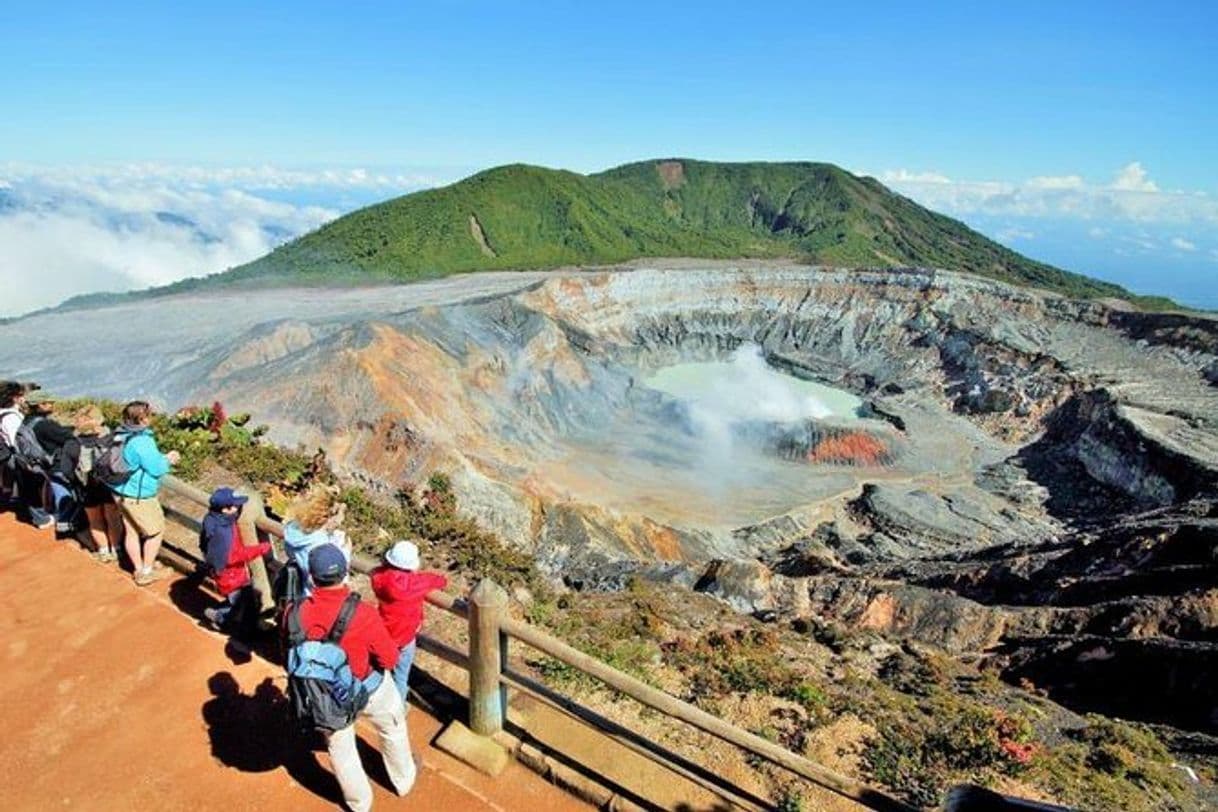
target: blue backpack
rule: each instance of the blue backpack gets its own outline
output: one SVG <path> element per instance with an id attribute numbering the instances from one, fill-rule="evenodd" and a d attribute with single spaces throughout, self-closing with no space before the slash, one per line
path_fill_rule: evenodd
<path id="1" fill-rule="evenodd" d="M 300 618 L 303 601 L 292 606 L 287 613 L 287 652 L 286 661 L 289 703 L 293 717 L 302 728 L 333 732 L 343 729 L 353 724 L 357 715 L 367 704 L 369 696 L 366 687 L 352 672 L 346 654 L 339 644 L 359 604 L 360 596 L 352 592 L 346 599 L 328 635 L 322 640 L 307 640 Z"/>

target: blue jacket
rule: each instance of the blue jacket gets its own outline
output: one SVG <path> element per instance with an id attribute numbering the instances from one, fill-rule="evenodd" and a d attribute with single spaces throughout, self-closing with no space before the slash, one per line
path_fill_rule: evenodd
<path id="1" fill-rule="evenodd" d="M 234 529 L 237 519 L 237 514 L 226 514 L 214 509 L 209 509 L 202 522 L 199 541 L 200 549 L 204 552 L 206 562 L 214 574 L 225 569 L 228 563 L 233 543 Z"/>
<path id="2" fill-rule="evenodd" d="M 130 434 L 124 445 L 123 456 L 131 472 L 130 477 L 122 484 L 111 488 L 120 496 L 141 499 L 154 497 L 158 492 L 161 478 L 167 474 L 170 468 L 169 460 L 160 451 L 149 428 L 134 429 L 124 427 L 119 430 Z"/>
<path id="3" fill-rule="evenodd" d="M 304 595 L 308 596 L 312 590 L 312 583 L 309 574 L 309 552 L 316 547 L 329 543 L 335 544 L 347 554 L 347 550 L 329 531 L 321 529 L 306 533 L 296 521 L 289 521 L 284 527 L 284 545 L 285 551 L 298 565 L 304 577 L 302 586 L 304 590 Z"/>

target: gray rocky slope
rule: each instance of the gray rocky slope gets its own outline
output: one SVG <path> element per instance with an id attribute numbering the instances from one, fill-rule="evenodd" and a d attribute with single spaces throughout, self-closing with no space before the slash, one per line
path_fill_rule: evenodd
<path id="1" fill-rule="evenodd" d="M 48 314 L 0 326 L 0 370 L 35 379 L 64 394 L 151 395 L 172 405 L 218 399 L 271 425 L 276 439 L 322 446 L 349 474 L 390 489 L 440 468 L 452 474 L 463 508 L 535 557 L 556 578 L 575 588 L 618 588 L 630 577 L 664 579 L 719 596 L 742 611 L 777 617 L 818 617 L 933 643 L 963 656 L 993 657 L 1011 678 L 1026 677 L 1079 704 L 1198 728 L 1218 725 L 1212 675 L 1218 643 L 1218 542 L 1214 502 L 1218 476 L 1218 324 L 1202 317 L 1135 313 L 1115 303 L 1081 302 L 965 276 L 929 271 L 848 271 L 776 265 L 698 263 L 589 272 L 477 275 L 409 286 L 346 291 L 288 290 L 172 297 L 83 312 Z M 678 362 L 722 360 L 752 343 L 773 367 L 849 390 L 865 400 L 861 419 L 844 424 L 755 425 L 735 430 L 726 454 L 712 452 L 686 407 L 644 384 L 649 372 Z"/>

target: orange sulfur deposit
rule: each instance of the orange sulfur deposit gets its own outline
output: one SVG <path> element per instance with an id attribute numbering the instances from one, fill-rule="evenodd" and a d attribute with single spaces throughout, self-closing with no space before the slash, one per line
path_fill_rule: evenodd
<path id="1" fill-rule="evenodd" d="M 890 460 L 890 450 L 885 442 L 868 433 L 860 432 L 850 432 L 828 437 L 822 440 L 809 450 L 806 459 L 811 463 L 869 466 L 887 464 Z"/>

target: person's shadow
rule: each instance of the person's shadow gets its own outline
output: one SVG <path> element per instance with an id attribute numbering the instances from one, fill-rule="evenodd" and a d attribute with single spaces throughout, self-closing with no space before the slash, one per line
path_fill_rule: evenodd
<path id="1" fill-rule="evenodd" d="M 202 707 L 202 717 L 207 726 L 212 755 L 224 765 L 246 772 L 261 773 L 283 767 L 298 784 L 322 798 L 341 806 L 343 802 L 341 791 L 333 774 L 318 762 L 316 751 L 325 749 L 325 740 L 320 734 L 303 731 L 292 722 L 287 696 L 268 676 L 249 695 L 245 695 L 230 672 L 216 672 L 207 681 L 212 697 Z M 369 779 L 392 791 L 392 786 L 378 752 L 360 738 L 357 743 Z"/>
<path id="2" fill-rule="evenodd" d="M 304 788 L 335 804 L 342 804 L 342 796 L 334 776 L 320 765 L 314 753 L 315 749 L 325 746 L 320 736 L 303 733 L 291 722 L 287 698 L 270 677 L 265 678 L 250 695 L 245 695 L 230 672 L 217 672 L 208 679 L 208 686 L 212 696 L 202 707 L 202 717 L 207 726 L 212 755 L 224 765 L 246 772 L 268 772 L 281 766 Z"/>
<path id="3" fill-rule="evenodd" d="M 224 648 L 225 653 L 234 664 L 241 665 L 249 662 L 255 653 L 273 664 L 282 662 L 278 635 L 273 632 L 261 633 L 256 630 L 256 612 L 251 610 L 244 617 L 244 621 L 236 628 L 226 628 L 224 632 L 230 636 Z M 204 577 L 200 571 L 174 580 L 170 587 L 169 598 L 180 611 L 195 620 L 200 627 L 210 630 L 215 628 L 205 619 L 204 610 L 217 605 L 217 600 L 203 590 Z"/>

